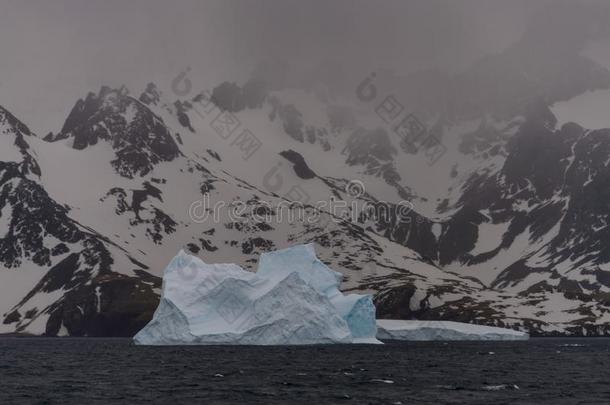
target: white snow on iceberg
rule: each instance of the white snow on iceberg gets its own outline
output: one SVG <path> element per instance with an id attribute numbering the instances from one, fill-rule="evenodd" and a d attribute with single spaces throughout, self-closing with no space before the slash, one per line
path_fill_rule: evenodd
<path id="1" fill-rule="evenodd" d="M 375 308 L 371 296 L 359 295 L 344 295 L 338 290 L 343 276 L 324 265 L 316 256 L 313 245 L 308 244 L 261 255 L 257 273 L 249 272 L 234 264 L 208 264 L 181 251 L 165 269 L 161 301 L 150 323 L 134 337 L 135 344 L 148 345 L 229 344 L 258 345 L 286 345 L 340 343 L 380 343 L 376 338 Z"/>
<path id="2" fill-rule="evenodd" d="M 437 340 L 449 341 L 456 340 L 526 340 L 530 337 L 527 333 L 503 328 L 448 321 L 393 320 L 382 319 L 377 321 L 378 330 L 377 339 L 388 340 L 426 341 Z"/>

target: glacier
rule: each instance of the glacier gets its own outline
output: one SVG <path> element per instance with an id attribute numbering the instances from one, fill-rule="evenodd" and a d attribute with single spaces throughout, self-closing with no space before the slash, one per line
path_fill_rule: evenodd
<path id="1" fill-rule="evenodd" d="M 342 343 L 382 343 L 376 339 L 377 329 L 374 304 L 371 295 L 344 294 L 339 290 L 342 275 L 328 267 L 317 258 L 313 243 L 261 254 L 257 273 L 249 272 L 234 264 L 207 264 L 198 258 L 181 251 L 165 269 L 160 303 L 152 319 L 133 339 L 137 345 L 198 345 L 213 344 L 256 345 L 296 345 Z"/>
<path id="2" fill-rule="evenodd" d="M 457 340 L 492 340 L 496 341 L 511 340 L 525 340 L 529 339 L 529 335 L 524 332 L 503 328 L 448 321 L 393 320 L 387 319 L 381 319 L 377 321 L 378 330 L 377 337 L 383 340 L 429 341 L 434 340 L 448 341 Z"/>

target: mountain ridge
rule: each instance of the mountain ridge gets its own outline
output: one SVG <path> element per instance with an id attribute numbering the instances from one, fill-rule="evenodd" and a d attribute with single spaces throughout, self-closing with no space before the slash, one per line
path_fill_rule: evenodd
<path id="1" fill-rule="evenodd" d="M 420 213 L 417 204 L 400 213 L 400 200 L 426 201 L 426 196 L 419 196 L 403 164 L 416 164 L 420 157 L 402 148 L 393 134 L 387 133 L 373 155 L 358 143 L 367 136 L 364 128 L 331 126 L 329 106 L 321 115 L 303 114 L 296 103 L 307 104 L 307 93 L 278 91 L 259 104 L 232 114 L 240 125 L 225 139 L 213 124 L 227 113 L 200 94 L 169 103 L 153 84 L 138 99 L 130 97 L 125 89 L 104 88 L 77 102 L 59 134 L 35 139 L 33 148 L 23 142 L 28 132 L 20 122 L 9 125 L 27 154 L 22 162 L 2 163 L 15 172 L 1 178 L 0 211 L 20 220 L 30 231 L 2 255 L 5 273 L 16 266 L 16 258 L 32 259 L 38 270 L 20 297 L 2 307 L 4 331 L 76 335 L 130 335 L 149 320 L 158 300 L 162 266 L 181 248 L 212 262 L 233 261 L 251 270 L 259 253 L 297 243 L 315 242 L 320 248 L 320 259 L 345 273 L 344 290 L 374 292 L 379 316 L 407 318 L 458 320 L 524 329 L 534 335 L 610 333 L 606 326 L 608 285 L 605 267 L 610 259 L 605 251 L 590 265 L 584 260 L 596 254 L 595 244 L 580 240 L 571 253 L 570 225 L 581 219 L 579 206 L 596 207 L 597 235 L 607 235 L 607 207 L 594 205 L 609 170 L 602 152 L 596 153 L 591 142 L 610 146 L 606 131 L 590 133 L 571 124 L 555 130 L 552 113 L 544 107 L 511 124 L 487 118 L 473 123 L 441 125 L 452 152 L 434 170 L 443 171 L 449 188 L 460 197 L 454 202 L 435 201 L 447 217 L 443 221 Z M 549 271 L 550 261 L 526 264 L 536 255 L 515 250 L 515 242 L 529 237 L 523 229 L 532 228 L 537 240 L 551 237 L 560 212 L 566 219 L 559 225 L 567 229 L 539 247 L 553 250 L 551 241 L 564 250 L 557 257 L 577 255 L 581 261 L 561 271 Z M 202 207 L 210 215 L 215 203 L 238 203 L 247 208 L 237 220 L 223 210 L 213 221 L 195 222 L 188 204 L 210 198 L 210 206 Z M 574 197 L 584 193 L 578 186 L 586 171 L 592 178 L 586 186 L 593 195 L 566 208 L 552 198 L 562 191 Z M 46 222 L 37 220 L 37 211 L 10 183 L 16 178 L 43 202 Z M 265 145 L 246 158 L 236 142 L 246 128 Z M 301 202 L 287 212 L 317 217 L 315 222 L 280 220 L 282 202 Z M 32 148 L 42 162 L 37 178 L 27 180 L 18 168 L 39 164 L 28 152 Z M 339 213 L 316 209 L 315 202 L 335 200 L 347 202 Z M 73 175 L 72 188 L 62 185 L 84 158 L 92 168 Z M 361 209 L 364 204 L 385 203 L 389 216 Z M 499 239 L 499 246 L 473 253 L 482 239 Z M 367 188 L 350 193 L 351 179 L 360 178 Z M 487 282 L 479 281 L 495 272 L 480 270 L 481 265 L 496 266 L 496 275 Z M 63 169 L 54 169 L 50 156 L 61 155 Z M 474 161 L 461 172 L 456 168 L 462 157 Z M 48 234 L 61 240 L 65 248 L 39 237 Z M 499 227 L 503 235 L 490 237 L 480 236 Z M 544 279 L 527 281 L 528 277 L 547 273 Z M 31 252 L 22 250 L 25 242 L 34 244 Z M 319 163 L 332 158 L 330 169 Z M 565 165 L 571 158 L 583 166 Z M 528 201 L 540 205 L 528 212 Z M 592 237 L 585 225 L 581 237 Z M 55 232 L 64 227 L 72 237 Z M 565 169 L 547 174 L 548 167 Z M 507 260 L 500 256 L 514 249 Z M 567 174 L 571 185 L 561 183 Z M 542 212 L 548 220 L 538 220 Z"/>

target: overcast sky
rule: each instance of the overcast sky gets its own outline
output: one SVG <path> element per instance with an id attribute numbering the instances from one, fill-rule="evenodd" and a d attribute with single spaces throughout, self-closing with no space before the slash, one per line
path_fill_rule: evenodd
<path id="1" fill-rule="evenodd" d="M 75 100 L 105 84 L 115 86 L 125 84 L 137 95 L 148 81 L 154 81 L 162 88 L 167 88 L 172 78 L 188 65 L 192 68 L 194 82 L 201 87 L 212 87 L 222 80 L 244 81 L 258 61 L 270 58 L 280 58 L 298 66 L 326 59 L 337 60 L 349 68 L 366 72 L 373 68 L 385 67 L 401 72 L 431 66 L 450 71 L 458 70 L 485 53 L 500 51 L 520 37 L 529 15 L 550 0 L 400 0 L 171 0 L 0 0 L 0 104 L 11 110 L 35 131 L 41 134 L 59 130 Z"/>

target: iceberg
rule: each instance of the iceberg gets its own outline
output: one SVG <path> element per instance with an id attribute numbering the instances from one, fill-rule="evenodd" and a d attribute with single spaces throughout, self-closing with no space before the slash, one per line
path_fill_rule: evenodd
<path id="1" fill-rule="evenodd" d="M 448 321 L 393 320 L 383 319 L 377 321 L 377 325 L 378 329 L 377 338 L 383 340 L 431 341 L 436 340 L 450 341 L 455 340 L 492 340 L 496 341 L 505 340 L 526 340 L 530 338 L 527 333 L 509 329 L 456 322 Z"/>
<path id="2" fill-rule="evenodd" d="M 165 269 L 160 303 L 152 319 L 133 339 L 137 345 L 194 345 L 217 344 L 252 345 L 292 345 L 346 343 L 381 343 L 376 339 L 377 329 L 374 304 L 370 295 L 343 295 L 339 289 L 342 275 L 326 266 L 317 258 L 312 244 L 306 244 L 261 255 L 257 273 L 249 272 L 234 264 L 207 264 L 198 258 L 181 251 Z"/>

